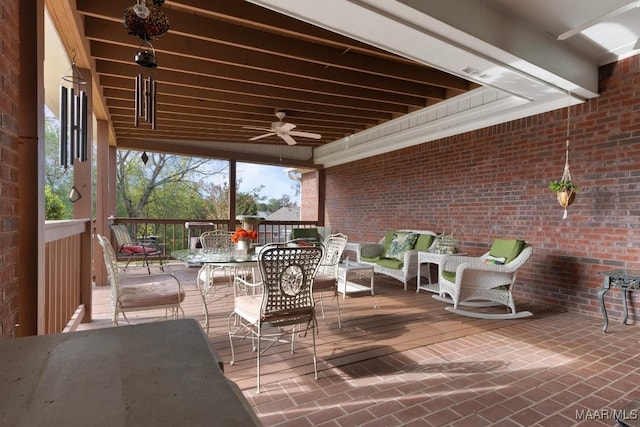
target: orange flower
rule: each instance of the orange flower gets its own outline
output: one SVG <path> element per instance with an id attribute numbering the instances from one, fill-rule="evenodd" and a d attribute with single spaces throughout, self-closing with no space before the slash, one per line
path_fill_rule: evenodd
<path id="1" fill-rule="evenodd" d="M 248 230 L 241 228 L 237 228 L 231 238 L 231 239 L 233 243 L 237 243 L 239 239 L 248 239 L 253 240 L 257 239 L 258 235 L 258 234 L 256 230 Z"/>

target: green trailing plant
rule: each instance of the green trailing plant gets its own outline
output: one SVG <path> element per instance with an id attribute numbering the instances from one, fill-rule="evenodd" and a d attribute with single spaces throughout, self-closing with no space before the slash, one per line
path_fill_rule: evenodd
<path id="1" fill-rule="evenodd" d="M 549 189 L 555 193 L 558 193 L 562 191 L 570 192 L 575 193 L 579 190 L 579 186 L 571 182 L 573 181 L 563 181 L 555 180 L 550 182 Z"/>

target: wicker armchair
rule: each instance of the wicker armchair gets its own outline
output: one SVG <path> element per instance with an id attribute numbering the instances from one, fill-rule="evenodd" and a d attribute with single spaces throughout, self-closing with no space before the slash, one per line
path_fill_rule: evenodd
<path id="1" fill-rule="evenodd" d="M 509 319 L 527 317 L 532 315 L 530 311 L 516 312 L 512 291 L 518 270 L 530 257 L 533 249 L 530 244 L 521 241 L 523 246 L 517 255 L 512 259 L 499 258 L 490 251 L 479 257 L 470 257 L 450 255 L 444 258 L 441 265 L 439 281 L 440 291 L 439 295 L 433 295 L 436 299 L 453 304 L 453 307 L 446 307 L 447 310 L 462 315 L 471 317 L 495 319 Z M 509 309 L 505 314 L 463 310 L 458 309 L 458 305 L 473 307 L 486 307 L 498 305 L 504 305 Z M 500 244 L 513 241 L 497 239 L 492 248 Z M 500 265 L 500 260 L 507 262 Z"/>
<path id="2" fill-rule="evenodd" d="M 101 235 L 96 236 L 103 250 L 104 260 L 111 289 L 111 295 L 113 326 L 118 326 L 119 315 L 121 314 L 129 324 L 126 312 L 161 309 L 165 309 L 165 318 L 177 319 L 180 312 L 185 316 L 181 304 L 185 297 L 185 293 L 178 279 L 172 274 L 167 273 L 139 276 L 145 279 L 145 283 L 125 286 L 120 286 L 119 275 L 115 253 L 109 240 Z"/>
<path id="3" fill-rule="evenodd" d="M 228 324 L 231 349 L 231 364 L 235 364 L 235 356 L 233 344 L 234 338 L 251 338 L 257 361 L 257 392 L 260 393 L 260 360 L 262 353 L 275 344 L 284 341 L 285 335 L 290 334 L 290 351 L 294 353 L 294 338 L 297 331 L 297 325 L 304 325 L 305 332 L 311 329 L 315 378 L 317 379 L 317 363 L 315 347 L 315 332 L 316 320 L 312 292 L 313 280 L 324 251 L 321 246 L 294 247 L 283 244 L 266 245 L 260 252 L 258 262 L 262 282 L 256 285 L 261 287 L 262 294 L 247 292 L 246 281 L 235 280 L 234 312 L 229 316 Z M 261 348 L 262 340 L 270 342 L 265 348 Z"/>

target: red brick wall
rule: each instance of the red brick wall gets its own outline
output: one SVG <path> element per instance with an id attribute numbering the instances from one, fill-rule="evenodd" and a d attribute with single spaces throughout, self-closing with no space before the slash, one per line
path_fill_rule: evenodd
<path id="1" fill-rule="evenodd" d="M 315 172 L 310 172 L 302 175 L 301 188 L 301 199 L 300 220 L 305 221 L 317 221 L 318 201 L 317 180 Z"/>
<path id="2" fill-rule="evenodd" d="M 349 164 L 326 169 L 326 220 L 335 232 L 344 232 L 352 240 L 378 240 L 387 229 L 400 227 L 452 232 L 461 240 L 459 249 L 473 255 L 480 255 L 496 237 L 521 237 L 534 245 L 533 256 L 519 274 L 515 301 L 531 299 L 576 311 L 600 316 L 596 296 L 603 279 L 596 272 L 616 267 L 640 268 L 640 55 L 600 69 L 600 97 L 571 108 L 570 167 L 573 180 L 581 187 L 575 203 L 569 208 L 568 220 L 562 220 L 562 209 L 547 186 L 550 180 L 562 178 L 566 136 L 566 108 L 401 150 Z M 608 312 L 614 317 L 620 316 L 619 292 L 608 293 Z M 634 315 L 639 316 L 640 291 L 635 299 Z"/>
<path id="3" fill-rule="evenodd" d="M 18 300 L 18 288 L 19 284 L 16 271 L 17 253 L 18 207 L 18 184 L 17 169 L 18 165 L 17 126 L 19 95 L 18 91 L 19 67 L 18 12 L 19 0 L 3 0 L 0 4 L 0 44 L 2 51 L 0 62 L 0 145 L 0 194 L 2 198 L 0 205 L 0 340 L 12 337 L 17 320 Z"/>

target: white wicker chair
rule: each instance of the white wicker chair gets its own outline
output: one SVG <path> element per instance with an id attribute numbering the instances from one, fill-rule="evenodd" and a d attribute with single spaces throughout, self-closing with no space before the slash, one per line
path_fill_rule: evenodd
<path id="1" fill-rule="evenodd" d="M 453 303 L 453 307 L 446 307 L 446 310 L 465 316 L 480 318 L 497 319 L 509 319 L 527 317 L 532 315 L 530 311 L 516 312 L 512 291 L 518 270 L 530 258 L 533 248 L 528 242 L 517 257 L 507 264 L 502 265 L 484 263 L 489 256 L 489 251 L 480 257 L 469 257 L 452 255 L 444 258 L 439 275 L 440 294 L 432 296 L 436 299 L 449 303 Z M 488 313 L 458 309 L 458 305 L 473 307 L 485 307 L 499 305 L 507 306 L 509 313 Z M 446 278 L 445 271 L 455 272 L 455 282 Z"/>
<path id="2" fill-rule="evenodd" d="M 205 263 L 200 269 L 196 278 L 196 286 L 203 300 L 203 308 L 205 316 L 205 324 L 207 335 L 209 332 L 209 321 L 208 304 L 223 298 L 229 296 L 229 293 L 218 294 L 217 289 L 221 286 L 231 286 L 233 281 L 233 271 L 228 267 L 221 266 Z M 225 230 L 204 231 L 199 237 L 200 243 L 203 251 L 208 251 L 212 253 L 232 253 L 234 250 L 234 246 L 231 240 L 232 233 Z"/>
<path id="3" fill-rule="evenodd" d="M 111 295 L 113 326 L 117 326 L 120 313 L 129 324 L 126 312 L 161 309 L 165 309 L 165 318 L 177 319 L 180 312 L 185 316 L 181 304 L 185 297 L 185 293 L 179 281 L 173 274 L 165 273 L 140 276 L 145 282 L 140 284 L 120 286 L 120 278 L 115 253 L 109 240 L 101 235 L 96 236 L 103 250 L 104 260 L 111 289 Z"/>
<path id="4" fill-rule="evenodd" d="M 323 301 L 323 291 L 332 291 L 336 302 L 338 317 L 338 325 L 341 329 L 341 317 L 338 293 L 337 289 L 338 269 L 342 254 L 348 242 L 347 236 L 340 233 L 328 235 L 323 244 L 325 252 L 314 279 L 313 288 L 313 292 L 319 294 L 319 299 L 323 318 L 325 317 Z"/>
<path id="5" fill-rule="evenodd" d="M 225 230 L 204 231 L 200 236 L 200 243 L 202 248 L 209 251 L 223 253 L 233 252 L 234 248 L 233 244 L 231 240 L 232 233 Z"/>
<path id="6" fill-rule="evenodd" d="M 266 245 L 260 252 L 258 261 L 262 282 L 258 284 L 262 290 L 262 294 L 246 292 L 247 283 L 241 280 L 235 280 L 234 312 L 229 316 L 228 324 L 231 349 L 231 364 L 235 364 L 235 356 L 233 344 L 234 338 L 251 338 L 254 350 L 257 355 L 257 392 L 260 393 L 260 358 L 262 353 L 278 342 L 284 342 L 284 336 L 290 333 L 290 350 L 294 353 L 294 340 L 297 330 L 296 326 L 303 324 L 305 331 L 311 329 L 315 378 L 317 379 L 317 363 L 315 345 L 315 330 L 316 324 L 314 304 L 312 292 L 313 280 L 324 251 L 321 246 L 294 247 L 283 244 Z M 270 342 L 263 350 L 260 344 L 264 340 Z"/>

